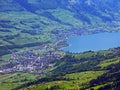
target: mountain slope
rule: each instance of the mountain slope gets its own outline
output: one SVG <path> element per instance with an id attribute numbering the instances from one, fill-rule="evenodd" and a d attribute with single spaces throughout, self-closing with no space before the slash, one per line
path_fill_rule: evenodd
<path id="1" fill-rule="evenodd" d="M 120 80 L 119 76 L 120 64 L 119 54 L 120 54 L 119 50 L 120 48 L 115 48 L 115 49 L 103 51 L 93 52 L 89 51 L 89 52 L 74 54 L 70 54 L 70 53 L 64 57 L 60 60 L 59 61 L 55 61 L 56 63 L 56 64 L 52 70 L 53 74 L 49 73 L 46 77 L 36 80 L 36 81 L 25 84 L 15 89 L 16 90 L 22 88 L 21 90 L 33 89 L 36 90 L 43 89 L 41 90 L 52 89 L 56 89 L 54 90 L 61 89 L 68 89 L 73 90 L 77 89 L 82 90 L 90 89 L 95 90 L 110 90 L 110 88 L 115 88 L 115 90 L 119 89 L 119 84 Z"/>
<path id="2" fill-rule="evenodd" d="M 5 47 L 9 45 L 16 45 L 20 44 L 22 45 L 39 42 L 47 42 L 56 41 L 57 36 L 58 37 L 62 35 L 60 34 L 63 33 L 62 36 L 66 36 L 64 34 L 65 31 L 67 33 L 68 33 L 70 29 L 73 33 L 76 28 L 78 33 L 85 29 L 87 30 L 85 33 L 92 33 L 99 31 L 119 31 L 119 20 L 120 20 L 119 16 L 120 10 L 119 12 L 119 7 L 120 3 L 119 0 L 114 0 L 116 1 L 110 0 L 96 0 L 54 0 L 49 0 L 51 1 L 45 0 L 1 0 L 0 6 L 1 8 L 0 13 L 1 11 L 0 18 L 0 27 L 1 27 L 0 31 L 2 35 L 0 35 L 2 41 L 1 44 L 1 48 Z M 52 34 L 51 32 L 63 29 L 64 32 L 60 32 L 57 34 Z M 20 43 L 17 42 L 15 38 L 19 39 Z M 23 36 L 27 34 L 27 37 Z M 45 38 L 43 38 L 47 36 L 49 37 Z M 1 53 L 5 50 L 2 50 L 1 52 Z M 80 33 L 80 34 L 84 34 L 84 33 Z M 30 35 L 34 35 L 34 37 L 32 36 Z M 6 51 L 4 54 L 7 53 Z M 14 38 L 10 38 L 13 37 L 15 37 Z M 10 37 L 9 39 L 7 38 Z"/>

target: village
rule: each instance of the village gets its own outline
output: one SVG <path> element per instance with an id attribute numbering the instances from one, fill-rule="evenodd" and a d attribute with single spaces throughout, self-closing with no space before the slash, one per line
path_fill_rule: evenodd
<path id="1" fill-rule="evenodd" d="M 48 51 L 41 54 L 37 52 L 34 50 L 26 50 L 28 51 L 18 52 L 12 53 L 11 55 L 8 63 L 4 65 L 0 66 L 0 72 L 1 74 L 15 72 L 20 72 L 18 71 L 31 73 L 38 74 L 42 74 L 46 73 L 47 69 L 54 66 L 54 63 L 51 63 L 52 61 L 56 59 L 56 60 L 62 57 L 62 51 L 59 50 L 55 51 Z"/>

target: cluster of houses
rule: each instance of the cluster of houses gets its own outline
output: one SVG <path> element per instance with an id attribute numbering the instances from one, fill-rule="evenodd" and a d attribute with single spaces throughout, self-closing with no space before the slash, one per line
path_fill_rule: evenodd
<path id="1" fill-rule="evenodd" d="M 0 67 L 0 73 L 7 73 L 19 71 L 27 72 L 32 73 L 40 73 L 38 74 L 42 73 L 45 73 L 48 68 L 49 67 L 53 67 L 54 65 L 55 64 L 51 63 L 53 59 L 57 59 L 61 57 L 61 52 L 57 51 L 55 52 L 51 51 L 45 52 L 45 53 L 41 55 L 33 50 L 29 50 L 25 51 L 17 53 L 18 52 L 11 54 L 10 60 L 9 58 L 9 63 Z"/>

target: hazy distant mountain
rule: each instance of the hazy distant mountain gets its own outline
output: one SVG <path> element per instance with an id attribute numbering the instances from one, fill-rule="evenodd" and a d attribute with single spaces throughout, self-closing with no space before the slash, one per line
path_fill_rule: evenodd
<path id="1" fill-rule="evenodd" d="M 115 16 L 114 13 L 119 13 L 120 11 L 120 6 L 119 8 L 120 2 L 119 0 L 48 0 L 50 1 L 46 0 L 15 0 L 13 1 L 18 3 L 27 10 L 33 12 L 34 12 L 38 10 L 54 9 L 59 8 L 65 9 L 73 12 L 76 14 L 75 17 L 80 19 L 81 20 L 88 22 L 89 24 L 93 21 L 89 21 L 91 20 L 84 14 L 87 14 L 95 16 L 102 19 L 104 21 L 109 21 L 113 20 Z"/>
<path id="2" fill-rule="evenodd" d="M 8 10 L 8 11 L 15 10 L 21 10 L 25 9 L 30 12 L 34 13 L 38 13 L 35 11 L 41 10 L 45 10 L 61 8 L 66 10 L 70 10 L 68 11 L 75 13 L 74 17 L 81 20 L 86 22 L 90 24 L 93 22 L 89 19 L 93 17 L 99 18 L 103 21 L 111 21 L 115 19 L 116 19 L 117 14 L 115 13 L 120 13 L 120 9 L 119 4 L 120 6 L 120 1 L 118 0 L 48 0 L 50 1 L 46 0 L 1 0 L 1 5 L 0 5 L 2 9 L 1 10 L 1 11 Z M 7 8 L 6 9 L 6 4 L 8 5 L 9 8 Z M 15 7 L 14 9 L 12 8 Z M 10 7 L 9 6 L 10 5 Z"/>

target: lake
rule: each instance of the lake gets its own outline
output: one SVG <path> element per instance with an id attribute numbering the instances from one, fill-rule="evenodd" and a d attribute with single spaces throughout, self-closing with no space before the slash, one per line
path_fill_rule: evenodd
<path id="1" fill-rule="evenodd" d="M 76 53 L 83 52 L 91 50 L 94 51 L 103 50 L 107 50 L 107 49 L 116 47 L 120 46 L 120 32 L 115 32 L 113 33 L 103 33 L 95 34 L 80 36 L 73 36 L 68 38 L 67 42 L 69 45 L 69 46 L 62 48 L 62 50 Z"/>

